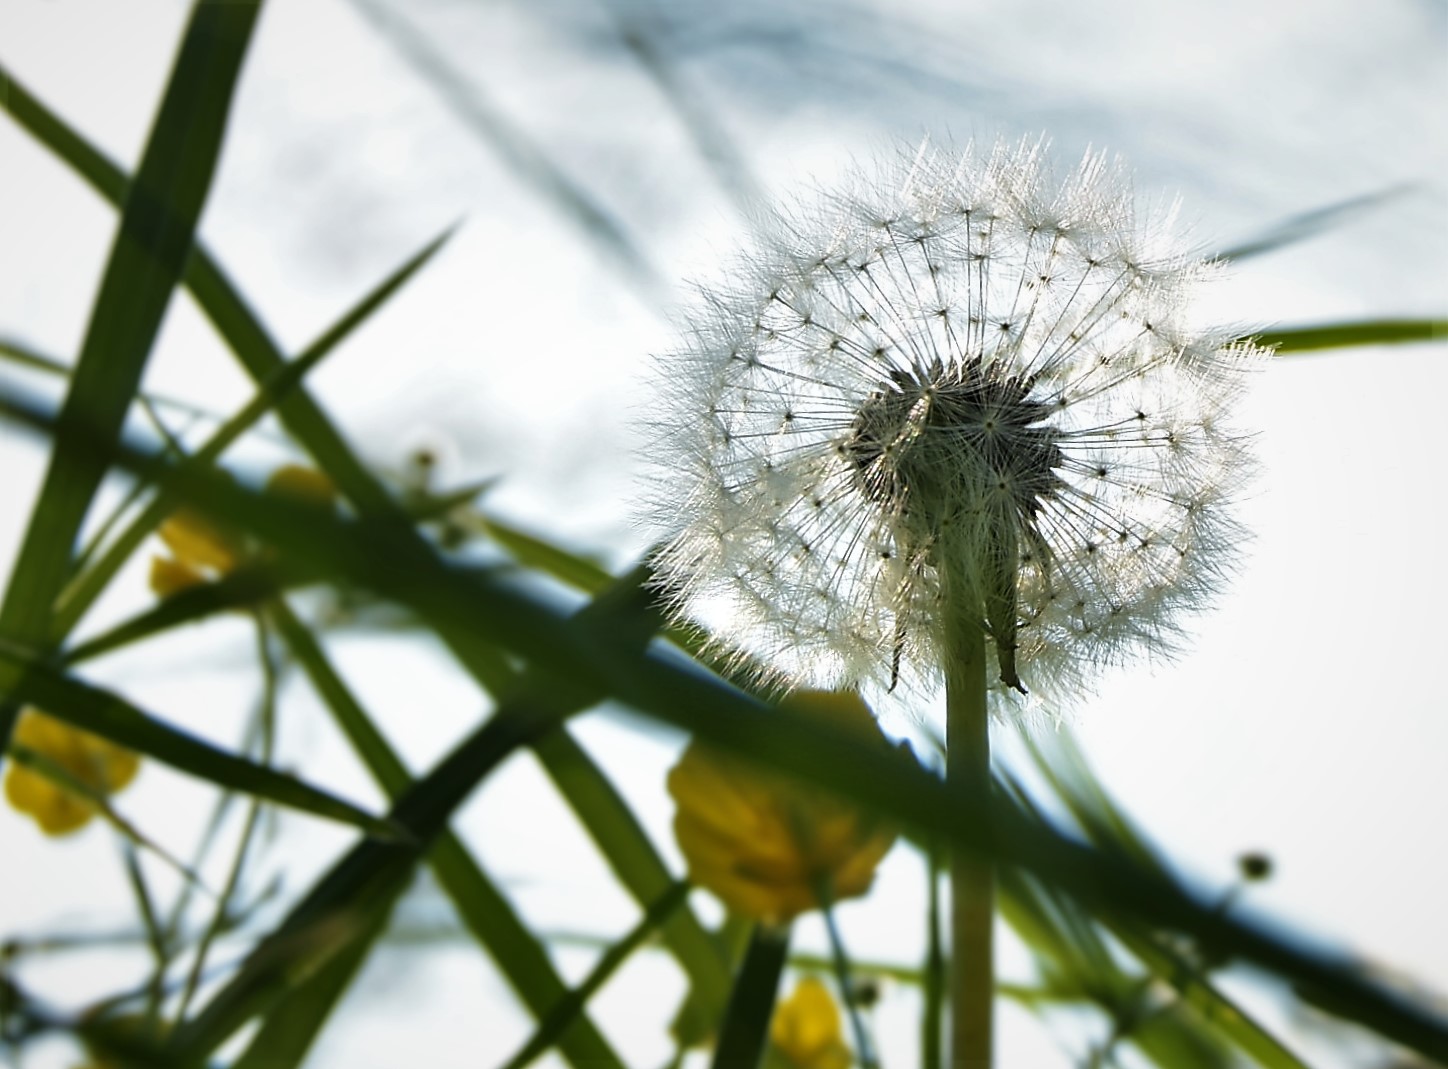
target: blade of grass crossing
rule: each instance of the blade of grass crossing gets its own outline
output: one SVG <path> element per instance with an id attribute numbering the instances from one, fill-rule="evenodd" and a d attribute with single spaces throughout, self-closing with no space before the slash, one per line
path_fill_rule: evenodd
<path id="1" fill-rule="evenodd" d="M 642 907 L 661 897 L 674 881 L 635 815 L 603 773 L 564 726 L 540 738 L 532 747 L 543 767 L 601 851 L 619 880 Z M 690 978 L 693 994 L 710 1020 L 719 1020 L 727 1004 L 730 980 L 729 971 L 721 948 L 688 907 L 673 913 L 663 924 L 661 938 Z"/>
<path id="2" fill-rule="evenodd" d="M 683 882 L 676 882 L 668 888 L 660 898 L 650 906 L 633 930 L 606 951 L 582 983 L 540 1023 L 539 1028 L 522 1049 L 505 1063 L 504 1069 L 521 1069 L 559 1042 L 560 1037 L 582 1011 L 587 1002 L 632 954 L 641 947 L 652 933 L 686 901 L 689 885 Z"/>
<path id="3" fill-rule="evenodd" d="M 0 635 L 23 644 L 39 644 L 47 638 L 54 599 L 67 576 L 77 535 L 108 464 L 96 445 L 117 440 L 163 316 L 192 245 L 194 229 L 209 190 L 239 72 L 261 5 L 257 2 L 198 3 L 193 9 L 173 72 L 124 209 L 57 427 L 49 464 L 0 608 Z M 0 761 L 19 708 L 7 703 L 0 710 Z M 0 675 L 0 690 L 11 681 Z"/>
<path id="4" fill-rule="evenodd" d="M 364 922 L 351 942 L 290 991 L 265 1018 L 245 1050 L 232 1065 L 232 1069 L 278 1069 L 304 1065 L 305 1057 L 387 925 L 394 902 L 389 902 L 373 911 L 373 915 Z"/>
<path id="5" fill-rule="evenodd" d="M 185 264 L 183 280 L 200 307 L 255 382 L 260 384 L 286 363 L 285 357 L 219 264 L 199 242 Z M 0 66 L 0 77 L 8 89 L 3 104 L 15 121 L 68 164 L 103 197 L 119 209 L 127 199 L 132 179 Z M 392 501 L 380 482 L 360 463 L 305 389 L 299 388 L 279 403 L 277 413 L 286 429 L 303 445 L 340 490 L 361 512 L 386 510 Z"/>
<path id="6" fill-rule="evenodd" d="M 215 261 L 199 248 L 190 263 L 186 281 L 201 306 L 251 375 L 259 381 L 282 361 L 280 353 Z M 358 461 L 305 391 L 299 390 L 279 406 L 279 414 L 287 428 L 299 438 L 340 489 L 363 511 L 393 512 L 395 507 L 384 489 Z M 29 94 L 18 94 L 16 114 L 24 126 L 79 170 L 99 192 L 116 202 L 126 185 L 126 176 Z M 539 547 L 527 543 L 527 536 L 500 527 L 494 531 L 515 551 L 535 556 Z M 567 577 L 593 586 L 597 581 L 596 567 L 585 561 L 581 567 L 568 560 Z M 560 563 L 555 554 L 544 554 L 555 567 Z M 696 973 L 710 965 L 685 966 Z M 694 953 L 696 963 L 709 960 Z"/>
<path id="7" fill-rule="evenodd" d="M 540 1019 L 551 1019 L 570 996 L 566 986 L 554 971 L 542 946 L 517 916 L 510 903 L 454 834 L 442 829 L 427 860 L 463 923 L 494 959 L 526 1006 Z M 338 725 L 384 791 L 394 800 L 412 785 L 412 777 L 324 653 L 318 640 L 283 600 L 277 599 L 269 608 L 279 632 L 331 712 Z M 607 1048 L 597 1027 L 586 1018 L 569 1019 L 570 1028 L 561 1034 L 561 1048 L 567 1061 L 582 1069 Z"/>
<path id="8" fill-rule="evenodd" d="M 16 700 L 33 702 L 51 716 L 216 785 L 241 791 L 282 805 L 355 826 L 374 836 L 396 840 L 400 830 L 394 825 L 298 779 L 223 751 L 189 734 L 152 717 L 117 695 L 58 672 L 45 665 L 19 658 L 0 647 L 0 662 L 19 677 L 14 693 Z"/>
<path id="9" fill-rule="evenodd" d="M 332 351 L 433 257 L 454 231 L 449 229 L 401 266 L 294 360 L 280 365 L 262 380 L 254 397 L 216 431 L 187 462 L 203 467 L 212 465 L 226 449 L 299 386 L 305 378 Z M 169 495 L 160 492 L 110 546 L 96 565 L 82 573 L 64 590 L 59 598 L 50 640 L 60 643 L 146 537 L 163 521 L 176 504 Z"/>
<path id="10" fill-rule="evenodd" d="M 788 926 L 774 927 L 758 924 L 754 928 L 733 988 L 712 1061 L 712 1069 L 757 1069 L 767 1046 L 781 975 L 787 960 L 790 930 Z"/>

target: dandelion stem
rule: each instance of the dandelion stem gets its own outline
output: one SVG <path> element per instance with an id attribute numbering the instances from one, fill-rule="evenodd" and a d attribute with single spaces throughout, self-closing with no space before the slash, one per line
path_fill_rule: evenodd
<path id="1" fill-rule="evenodd" d="M 994 871 L 990 860 L 957 852 L 951 858 L 951 1064 L 958 1069 L 989 1069 L 992 1056 Z M 952 587 L 958 593 L 965 584 L 946 582 L 944 599 L 947 756 L 947 782 L 970 802 L 971 815 L 986 813 L 990 790 L 990 748 L 988 730 L 985 636 L 980 615 L 967 599 L 951 598 Z"/>

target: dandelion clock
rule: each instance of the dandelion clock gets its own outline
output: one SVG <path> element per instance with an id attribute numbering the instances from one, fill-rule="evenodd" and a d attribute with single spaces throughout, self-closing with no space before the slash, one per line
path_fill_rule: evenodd
<path id="1" fill-rule="evenodd" d="M 987 709 L 1033 691 L 1056 703 L 1074 692 L 1103 665 L 1174 649 L 1185 617 L 1210 599 L 1232 565 L 1242 535 L 1228 508 L 1249 461 L 1229 411 L 1262 351 L 1192 319 L 1191 296 L 1218 268 L 1184 248 L 1168 212 L 1139 212 L 1125 171 L 1098 154 L 1065 172 L 1054 169 L 1042 142 L 953 153 L 923 150 L 769 225 L 769 238 L 702 293 L 681 350 L 662 360 L 661 515 L 670 533 L 658 570 L 676 612 L 709 620 L 720 642 L 762 664 L 789 686 L 946 681 L 948 777 L 984 805 L 988 779 Z M 965 858 L 954 863 L 954 1057 L 960 1065 L 989 1061 L 990 868 Z"/>

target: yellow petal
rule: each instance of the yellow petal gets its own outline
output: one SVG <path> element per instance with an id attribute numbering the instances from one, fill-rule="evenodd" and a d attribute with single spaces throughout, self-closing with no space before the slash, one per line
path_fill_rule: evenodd
<path id="1" fill-rule="evenodd" d="M 214 522 L 192 509 L 183 507 L 161 524 L 157 532 L 179 561 L 195 568 L 211 569 L 216 572 L 225 573 L 233 569 L 239 561 L 240 551 L 237 541 Z"/>
<path id="2" fill-rule="evenodd" d="M 307 503 L 330 506 L 336 502 L 337 494 L 335 486 L 329 477 L 316 469 L 300 465 L 286 464 L 273 471 L 266 484 L 266 491 Z"/>
<path id="3" fill-rule="evenodd" d="M 184 590 L 207 582 L 207 576 L 191 565 L 180 560 L 167 557 L 153 556 L 149 581 L 150 588 L 157 596 L 164 599 Z"/>
<path id="4" fill-rule="evenodd" d="M 693 882 L 712 891 L 736 912 L 771 921 L 783 921 L 819 905 L 817 889 L 824 884 L 834 899 L 866 893 L 877 865 L 894 841 L 894 832 L 872 816 L 832 794 L 695 742 L 688 747 L 668 776 L 668 789 L 677 806 L 673 829 Z M 784 704 L 808 716 L 827 717 L 888 746 L 869 709 L 855 692 L 803 692 L 791 696 Z"/>
<path id="5" fill-rule="evenodd" d="M 49 760 L 76 780 L 97 793 L 111 794 L 125 788 L 134 778 L 139 768 L 138 754 L 34 710 L 25 711 L 12 734 L 14 742 Z M 30 815 L 47 834 L 58 835 L 79 829 L 95 815 L 97 809 L 90 799 L 52 780 L 39 771 L 12 762 L 7 769 L 5 788 L 6 799 L 16 810 Z"/>
<path id="6" fill-rule="evenodd" d="M 823 983 L 815 977 L 806 977 L 799 982 L 791 996 L 778 1005 L 771 1026 L 771 1040 L 794 1069 L 847 1069 L 851 1062 L 851 1054 L 843 1039 L 841 1013 L 833 998 Z"/>

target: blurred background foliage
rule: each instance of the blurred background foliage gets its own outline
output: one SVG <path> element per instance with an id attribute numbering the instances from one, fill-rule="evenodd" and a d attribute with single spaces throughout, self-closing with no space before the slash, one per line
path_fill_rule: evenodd
<path id="1" fill-rule="evenodd" d="M 1058 129 L 1152 161 L 1139 180 L 1213 198 L 1200 173 L 1241 194 L 1272 161 L 1239 159 L 1240 101 L 1168 131 L 1168 117 L 1196 114 L 1192 86 L 1154 121 L 1128 122 L 1120 106 L 1159 13 L 1101 19 L 1060 5 L 1005 19 L 994 6 L 552 1 L 531 4 L 349 0 L 317 38 L 296 3 L 153 3 L 140 32 L 175 49 L 135 159 L 96 142 L 30 82 L 0 37 L 0 89 L 8 121 L 119 221 L 98 275 L 63 279 L 75 292 L 27 327 L 0 321 L 7 455 L 40 458 L 6 471 L 15 545 L 0 615 L 0 718 L 8 803 L 48 835 L 112 833 L 114 856 L 48 871 L 4 838 L 6 880 L 56 904 L 54 930 L 5 927 L 0 963 L 0 1056 L 17 1065 L 271 1066 L 362 1059 L 323 1036 L 385 1034 L 369 1065 L 416 1057 L 521 1066 L 541 1057 L 576 1066 L 701 1063 L 764 1042 L 769 1066 L 938 1065 L 942 982 L 936 894 L 949 848 L 986 850 L 1002 864 L 1000 915 L 1017 939 L 998 994 L 1046 1039 L 1039 1048 L 1005 1046 L 1000 1064 L 1037 1064 L 1043 1050 L 1074 1066 L 1303 1066 L 1309 1050 L 1372 1066 L 1435 1064 L 1448 1056 L 1442 998 L 1240 907 L 1273 861 L 1246 854 L 1236 883 L 1213 887 L 1179 869 L 1112 800 L 1065 729 L 1023 728 L 988 819 L 943 787 L 928 725 L 916 722 L 910 761 L 711 673 L 702 634 L 660 620 L 638 534 L 627 527 L 623 361 L 668 344 L 666 309 L 698 239 L 697 186 L 711 187 L 714 243 L 733 246 L 797 177 L 863 127 L 904 135 Z M 823 904 L 823 944 L 727 914 L 684 882 L 661 776 L 647 790 L 608 769 L 610 747 L 676 754 L 683 732 L 834 792 L 901 833 L 914 887 L 889 908 L 910 952 L 876 955 L 867 917 Z M 1279 325 L 1266 304 L 1237 311 L 1283 354 L 1441 340 L 1441 240 L 1421 235 L 1442 201 L 1392 216 L 1423 190 L 1345 158 L 1333 183 L 1219 253 L 1234 260 L 1277 255 L 1371 215 L 1395 257 L 1423 255 L 1426 272 L 1396 270 L 1398 300 L 1336 310 L 1306 301 L 1302 324 Z M 500 830 L 457 819 L 473 793 L 527 773 L 508 830 L 601 897 L 561 931 L 491 861 Z M 319 400 L 324 360 L 372 336 L 388 360 L 356 386 L 367 416 L 345 431 Z M 362 102 L 302 96 L 271 76 L 296 49 L 363 69 L 379 93 Z M 197 364 L 189 397 L 152 391 L 152 360 L 169 330 L 228 351 L 242 375 Z M 133 695 L 138 670 L 177 680 L 212 673 L 229 693 L 224 708 L 164 716 Z M 428 272 L 462 240 L 505 266 L 510 282 L 428 293 Z M 434 958 L 426 984 L 458 1017 L 453 1035 L 415 1029 L 401 991 L 422 968 L 402 952 Z M 282 246 L 246 232 L 247 211 L 203 216 L 218 184 L 237 205 L 298 220 Z M 126 814 L 136 756 L 165 792 L 184 820 Z M 480 153 L 493 214 L 456 228 L 457 189 L 480 180 L 458 140 Z M 76 913 L 90 885 L 118 888 L 133 919 L 108 929 Z M 298 758 L 322 734 L 345 743 L 345 761 Z M 292 259 L 337 268 L 297 294 Z M 283 264 L 242 281 L 225 266 L 234 247 L 246 261 Z M 359 128 L 316 146 L 302 117 Z M 489 962 L 491 986 L 451 979 L 475 955 Z M 487 456 L 489 473 L 458 479 L 458 450 Z M 1351 270 L 1369 278 L 1384 254 L 1366 242 Z M 795 970 L 774 1013 L 769 965 Z M 181 292 L 209 331 L 174 325 Z M 66 224 L 36 203 L 35 241 Z M 414 367 L 433 380 L 423 417 L 419 423 Z M 572 718 L 602 708 L 612 739 Z M 789 117 L 746 142 L 762 113 Z M 1180 152 L 1133 152 L 1166 136 Z M 368 966 L 388 952 L 393 986 Z M 246 183 L 284 160 L 281 181 Z M 81 56 L 96 29 L 71 27 Z M 1190 25 L 1169 37 L 1190 56 Z M 5 257 L 30 257 L 23 234 Z"/>

